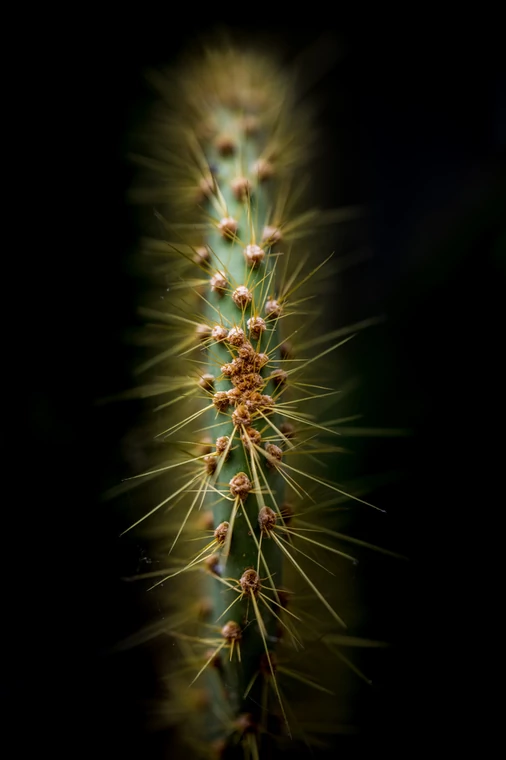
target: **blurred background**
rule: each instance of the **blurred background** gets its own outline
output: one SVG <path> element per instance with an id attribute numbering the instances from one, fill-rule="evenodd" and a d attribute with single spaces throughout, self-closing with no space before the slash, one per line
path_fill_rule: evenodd
<path id="1" fill-rule="evenodd" d="M 356 473 L 392 473 L 369 497 L 388 511 L 380 520 L 368 521 L 356 534 L 409 556 L 409 564 L 374 558 L 364 568 L 364 598 L 375 636 L 393 642 L 392 649 L 371 660 L 373 686 L 360 703 L 360 737 L 342 737 L 342 757 L 362 757 L 373 748 L 392 757 L 410 757 L 437 742 L 448 750 L 471 737 L 486 746 L 491 713 L 481 683 L 482 657 L 495 642 L 492 537 L 503 498 L 495 489 L 500 454 L 499 401 L 506 243 L 504 222 L 505 70 L 492 23 L 459 30 L 449 24 L 410 21 L 365 30 L 361 24 L 236 27 L 237 34 L 265 35 L 288 62 L 308 45 L 321 51 L 322 76 L 314 88 L 328 147 L 316 168 L 329 179 L 326 206 L 364 204 L 368 214 L 345 243 L 369 253 L 335 285 L 340 298 L 335 326 L 382 314 L 387 321 L 360 336 L 344 357 L 348 371 L 359 380 L 354 401 L 370 426 L 410 428 L 410 438 L 354 440 Z M 120 576 L 145 569 L 143 550 L 132 537 L 117 539 L 124 526 L 115 506 L 102 502 L 99 495 L 122 478 L 135 405 L 96 406 L 96 401 L 129 386 L 136 351 L 125 342 L 125 333 L 139 322 L 136 312 L 138 293 L 127 263 L 139 232 L 125 196 L 135 172 L 125 159 L 128 130 L 142 122 L 151 98 L 142 78 L 145 67 L 173 63 L 194 35 L 212 27 L 211 15 L 199 25 L 141 12 L 138 16 L 68 19 L 68 35 L 52 49 L 50 38 L 20 62 L 30 70 L 28 121 L 31 137 L 45 146 L 38 171 L 23 172 L 23 184 L 36 183 L 35 209 L 42 222 L 23 221 L 21 287 L 11 294 L 14 357 L 5 371 L 10 390 L 5 403 L 15 422 L 8 436 L 4 494 L 5 595 L 2 679 L 3 717 L 16 738 L 8 757 L 25 757 L 32 742 L 57 757 L 167 757 L 168 734 L 145 732 L 145 696 L 157 698 L 157 677 L 149 648 L 114 657 L 107 651 L 144 620 L 143 600 Z"/>

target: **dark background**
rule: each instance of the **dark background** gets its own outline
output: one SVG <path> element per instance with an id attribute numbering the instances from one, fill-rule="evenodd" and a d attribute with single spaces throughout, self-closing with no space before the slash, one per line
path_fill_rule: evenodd
<path id="1" fill-rule="evenodd" d="M 397 471 L 403 478 L 371 495 L 388 510 L 384 522 L 370 529 L 370 537 L 410 556 L 408 565 L 372 561 L 366 591 L 373 628 L 396 645 L 374 667 L 375 691 L 363 700 L 361 739 L 343 739 L 339 746 L 345 757 L 361 757 L 373 748 L 383 755 L 410 757 L 437 744 L 447 752 L 474 742 L 484 750 L 494 723 L 491 680 L 503 645 L 494 623 L 498 601 L 492 584 L 498 555 L 493 540 L 505 502 L 498 481 L 501 448 L 500 403 L 505 241 L 501 151 L 505 148 L 504 69 L 492 19 L 463 27 L 415 19 L 365 28 L 359 24 L 253 27 L 253 35 L 266 32 L 286 48 L 286 57 L 330 30 L 339 54 L 317 89 L 329 142 L 328 162 L 337 178 L 327 205 L 364 203 L 370 210 L 360 234 L 373 256 L 346 276 L 340 323 L 384 312 L 388 323 L 361 337 L 348 362 L 364 381 L 356 397 L 370 423 L 412 428 L 411 439 L 358 445 L 364 472 Z M 22 198 L 29 195 L 14 251 L 20 252 L 21 272 L 9 294 L 8 332 L 15 338 L 5 374 L 10 389 L 4 399 L 9 427 L 4 493 L 4 581 L 2 679 L 9 757 L 24 757 L 33 746 L 54 757 L 109 756 L 163 758 L 168 736 L 145 732 L 143 695 L 156 695 L 156 675 L 149 651 L 142 647 L 126 659 L 108 656 L 107 649 L 138 626 L 141 602 L 119 576 L 142 559 L 134 539 L 117 540 L 122 524 L 117 511 L 99 499 L 102 491 L 122 478 L 122 440 L 130 426 L 132 409 L 95 406 L 94 401 L 128 385 L 135 350 L 124 343 L 125 328 L 136 323 L 136 285 L 125 262 L 135 243 L 136 227 L 124 197 L 133 175 L 124 157 L 128 127 L 142 120 L 147 100 L 141 73 L 146 66 L 173 62 L 194 34 L 207 27 L 142 14 L 94 20 L 75 14 L 62 38 L 53 31 L 21 57 L 23 147 L 37 155 L 37 162 L 21 172 Z"/>

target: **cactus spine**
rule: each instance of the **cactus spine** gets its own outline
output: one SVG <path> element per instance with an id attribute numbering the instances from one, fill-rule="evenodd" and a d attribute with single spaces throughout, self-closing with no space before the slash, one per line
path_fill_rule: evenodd
<path id="1" fill-rule="evenodd" d="M 145 239 L 145 250 L 165 257 L 170 288 L 164 307 L 144 311 L 170 333 L 165 345 L 142 366 L 158 373 L 151 385 L 140 389 L 145 397 L 172 393 L 170 402 L 161 405 L 165 422 L 156 439 L 168 444 L 169 458 L 162 444 L 160 464 L 144 474 L 151 483 L 161 482 L 158 499 L 130 527 L 148 524 L 156 512 L 168 532 L 164 566 L 152 588 L 170 598 L 171 616 L 158 627 L 175 639 L 185 664 L 182 670 L 172 664 L 172 702 L 191 702 L 186 712 L 179 706 L 172 713 L 188 717 L 186 735 L 195 755 L 214 756 L 241 749 L 251 758 L 267 755 L 273 739 L 287 740 L 294 733 L 308 743 L 300 724 L 295 726 L 279 682 L 282 673 L 318 693 L 329 693 L 314 676 L 278 664 L 279 649 L 301 649 L 302 624 L 319 649 L 343 642 L 332 629 L 345 626 L 334 605 L 332 588 L 323 593 L 314 578 L 315 546 L 346 561 L 354 558 L 320 539 L 318 521 L 292 525 L 293 512 L 285 497 L 296 498 L 298 514 L 310 500 L 312 514 L 342 501 L 357 498 L 329 480 L 288 462 L 314 459 L 339 450 L 333 443 L 315 448 L 315 433 L 334 436 L 336 423 L 317 423 L 303 410 L 329 391 L 325 384 L 300 382 L 300 372 L 310 361 L 293 362 L 286 343 L 290 318 L 303 333 L 299 288 L 318 271 L 322 261 L 297 259 L 296 241 L 317 218 L 309 212 L 297 218 L 289 217 L 302 188 L 297 175 L 307 142 L 306 113 L 294 109 L 288 83 L 257 58 L 228 51 L 210 54 L 199 67 L 180 77 L 178 93 L 168 95 L 173 111 L 161 110 L 145 149 L 150 155 L 141 161 L 150 174 L 150 189 L 139 191 L 138 200 L 169 204 L 168 216 L 157 215 L 172 240 Z M 301 586 L 301 600 L 308 592 L 329 620 L 316 633 L 307 600 L 297 606 L 296 584 Z M 188 558 L 186 539 L 205 541 Z M 153 79 L 165 99 L 170 91 L 166 79 Z M 322 343 L 321 330 L 312 336 L 316 346 Z M 347 539 L 327 528 L 327 536 Z M 188 695 L 188 684 L 195 687 L 193 701 Z M 294 422 L 301 440 L 293 442 Z M 319 353 L 326 354 L 338 346 L 338 342 Z M 152 184 L 153 168 L 161 180 Z M 172 444 L 179 439 L 180 453 Z"/>

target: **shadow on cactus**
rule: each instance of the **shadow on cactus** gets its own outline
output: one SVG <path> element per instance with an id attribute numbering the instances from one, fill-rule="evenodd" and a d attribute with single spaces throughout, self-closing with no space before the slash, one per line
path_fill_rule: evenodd
<path id="1" fill-rule="evenodd" d="M 298 105 L 293 81 L 269 60 L 232 49 L 210 49 L 175 72 L 151 74 L 151 83 L 161 97 L 134 156 L 141 169 L 133 200 L 150 206 L 148 232 L 140 245 L 155 283 L 155 294 L 142 313 L 146 320 L 138 387 L 124 396 L 147 398 L 154 413 L 151 453 L 154 466 L 126 481 L 117 490 L 130 492 L 131 523 L 124 529 L 143 535 L 158 569 L 141 576 L 164 614 L 131 642 L 157 637 L 161 679 L 167 677 L 167 703 L 160 708 L 166 721 L 178 726 L 179 741 L 193 757 L 264 757 L 283 749 L 325 747 L 334 731 L 351 731 L 356 680 L 367 679 L 346 651 L 359 647 L 378 647 L 384 644 L 355 637 L 348 623 L 357 604 L 352 587 L 358 554 L 362 549 L 384 551 L 338 531 L 340 510 L 378 508 L 365 499 L 367 486 L 346 486 L 328 477 L 329 463 L 346 454 L 345 436 L 360 433 L 344 410 L 340 419 L 333 357 L 357 331 L 374 323 L 374 319 L 328 334 L 322 311 L 338 267 L 333 257 L 323 253 L 317 230 L 330 223 L 348 224 L 360 215 L 356 208 L 330 214 L 306 209 L 304 176 L 313 133 L 310 111 Z"/>

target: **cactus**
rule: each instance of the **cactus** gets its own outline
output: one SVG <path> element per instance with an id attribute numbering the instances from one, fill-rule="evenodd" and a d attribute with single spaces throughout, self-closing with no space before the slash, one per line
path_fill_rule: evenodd
<path id="1" fill-rule="evenodd" d="M 146 529 L 157 539 L 152 553 L 164 558 L 162 568 L 148 574 L 150 587 L 168 613 L 150 632 L 169 634 L 173 646 L 160 648 L 163 665 L 170 674 L 168 718 L 184 725 L 180 735 L 196 757 L 235 756 L 266 757 L 274 746 L 290 748 L 296 739 L 311 746 L 320 725 L 334 721 L 331 682 L 325 680 L 325 669 L 336 656 L 362 675 L 337 647 L 361 643 L 345 634 L 346 625 L 335 601 L 337 581 L 325 573 L 335 573 L 343 584 L 355 558 L 341 547 L 341 541 L 353 542 L 324 519 L 342 501 L 374 506 L 322 474 L 320 459 L 342 451 L 335 441 L 342 420 L 316 419 L 319 404 L 337 392 L 323 378 L 326 356 L 347 340 L 353 329 L 326 336 L 320 311 L 306 312 L 307 286 L 319 280 L 320 293 L 329 277 L 329 258 L 315 250 L 315 232 L 323 217 L 315 212 L 296 213 L 303 195 L 300 171 L 309 150 L 310 115 L 296 103 L 290 80 L 260 57 L 228 49 L 211 52 L 170 79 L 154 73 L 151 81 L 163 98 L 139 161 L 149 181 L 136 190 L 137 201 L 157 203 L 156 219 L 164 238 L 145 237 L 143 251 L 163 259 L 156 278 L 168 285 L 161 302 L 142 311 L 151 324 L 156 347 L 139 369 L 153 377 L 137 391 L 141 396 L 162 398 L 157 410 L 162 421 L 155 435 L 154 465 L 126 485 L 149 484 L 126 531 Z M 304 692 L 305 725 L 289 695 Z M 300 355 L 295 356 L 290 341 L 309 330 Z M 309 696 L 328 696 L 329 710 L 308 703 Z"/>

